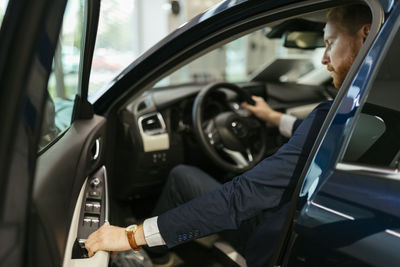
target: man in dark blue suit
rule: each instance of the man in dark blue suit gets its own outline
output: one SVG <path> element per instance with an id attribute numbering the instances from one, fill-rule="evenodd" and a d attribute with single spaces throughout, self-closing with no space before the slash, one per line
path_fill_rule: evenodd
<path id="1" fill-rule="evenodd" d="M 159 205 L 158 210 L 170 210 L 147 220 L 141 226 L 131 226 L 126 229 L 120 227 L 105 225 L 87 238 L 86 245 L 90 257 L 98 250 L 118 251 L 138 248 L 143 245 L 153 246 L 162 245 L 172 247 L 190 240 L 225 230 L 247 226 L 244 253 L 248 266 L 265 266 L 270 259 L 286 215 L 288 203 L 316 138 L 332 103 L 324 102 L 314 109 L 298 127 L 288 142 L 273 155 L 263 160 L 252 169 L 236 177 L 232 181 L 221 185 L 200 170 L 192 167 L 181 166 L 171 172 L 167 186 L 161 198 L 168 200 Z M 339 89 L 370 30 L 371 14 L 366 6 L 357 5 L 333 8 L 329 13 L 324 36 L 326 47 L 322 62 L 332 74 L 334 86 Z M 257 115 L 256 109 L 262 105 L 262 101 L 256 101 L 256 106 L 247 108 Z M 174 207 L 185 202 L 185 204 Z"/>

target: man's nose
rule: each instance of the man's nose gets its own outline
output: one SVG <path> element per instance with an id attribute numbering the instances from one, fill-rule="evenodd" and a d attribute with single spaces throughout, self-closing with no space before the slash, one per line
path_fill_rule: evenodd
<path id="1" fill-rule="evenodd" d="M 330 57 L 329 57 L 327 49 L 324 51 L 324 52 L 321 63 L 324 65 L 328 65 L 330 62 Z"/>

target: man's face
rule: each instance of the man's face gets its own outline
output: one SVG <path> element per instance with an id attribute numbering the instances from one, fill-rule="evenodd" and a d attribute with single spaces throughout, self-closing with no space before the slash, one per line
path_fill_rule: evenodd
<path id="1" fill-rule="evenodd" d="M 352 35 L 335 21 L 328 21 L 325 27 L 324 39 L 326 44 L 326 47 L 322 61 L 322 65 L 323 64 L 327 66 L 328 71 L 330 71 L 333 79 L 333 83 L 336 88 L 340 88 L 350 68 L 362 45 L 364 41 L 364 37 L 361 29 L 357 34 Z"/>

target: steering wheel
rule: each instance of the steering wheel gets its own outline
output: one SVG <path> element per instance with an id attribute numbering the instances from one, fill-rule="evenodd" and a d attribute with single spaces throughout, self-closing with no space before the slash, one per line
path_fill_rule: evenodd
<path id="1" fill-rule="evenodd" d="M 192 113 L 194 131 L 200 145 L 206 154 L 220 167 L 228 171 L 232 171 L 238 173 L 245 171 L 251 168 L 263 158 L 266 146 L 266 133 L 265 124 L 260 121 L 255 117 L 246 112 L 241 112 L 239 104 L 235 103 L 229 111 L 222 112 L 207 120 L 203 119 L 205 104 L 207 98 L 214 92 L 223 88 L 233 91 L 238 95 L 240 100 L 244 100 L 251 104 L 255 104 L 251 98 L 250 94 L 235 84 L 227 83 L 213 83 L 202 89 L 198 94 L 194 102 Z"/>

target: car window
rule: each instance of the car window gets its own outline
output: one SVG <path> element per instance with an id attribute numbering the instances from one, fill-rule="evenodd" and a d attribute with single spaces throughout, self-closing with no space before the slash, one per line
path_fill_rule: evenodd
<path id="1" fill-rule="evenodd" d="M 107 88 L 107 84 L 115 78 L 118 74 L 143 53 L 167 35 L 196 15 L 209 8 L 221 0 L 198 1 L 195 5 L 185 5 L 183 1 L 176 1 L 154 0 L 149 1 L 141 0 L 102 0 L 100 14 L 97 36 L 93 58 L 89 84 L 89 100 L 92 104 L 100 97 Z M 172 5 L 173 2 L 179 5 Z"/>
<path id="2" fill-rule="evenodd" d="M 136 58 L 138 47 L 134 37 L 138 36 L 137 32 L 137 27 L 135 19 L 137 17 L 135 5 L 135 1 L 129 0 L 105 0 L 101 2 L 100 15 L 96 43 L 92 63 L 89 86 L 89 98 L 106 83 L 112 80 L 119 72 Z"/>
<path id="3" fill-rule="evenodd" d="M 373 84 L 366 101 L 358 118 L 349 143 L 346 149 L 343 160 L 345 162 L 360 164 L 393 169 L 398 169 L 400 161 L 400 107 L 399 103 L 400 95 L 400 76 L 398 73 L 398 62 L 400 59 L 400 35 L 397 34 L 380 68 L 376 79 Z"/>
<path id="4" fill-rule="evenodd" d="M 254 80 L 274 80 L 282 82 L 293 82 L 306 84 L 319 83 L 318 79 L 314 78 L 310 79 L 306 77 L 314 71 L 321 72 L 322 82 L 329 78 L 329 73 L 321 66 L 320 61 L 323 52 L 323 48 L 319 48 L 312 50 L 307 50 L 284 47 L 281 39 L 270 39 L 265 36 L 271 29 L 267 27 L 256 31 L 239 38 L 215 49 L 184 66 L 165 78 L 158 82 L 154 87 L 172 86 L 187 83 L 206 83 L 219 81 L 236 82 L 244 82 Z M 290 68 L 282 68 L 282 64 L 290 65 Z"/>
<path id="5" fill-rule="evenodd" d="M 49 78 L 48 85 L 48 98 L 46 108 L 46 112 L 43 123 L 41 139 L 39 145 L 39 149 L 43 148 L 63 132 L 70 126 L 74 101 L 78 88 L 78 75 L 80 59 L 81 43 L 83 28 L 83 17 L 84 0 L 73 0 L 68 2 L 65 12 L 62 26 L 52 65 L 52 71 Z"/>
<path id="6" fill-rule="evenodd" d="M 0 26 L 2 25 L 3 19 L 7 8 L 8 2 L 8 0 L 0 0 Z"/>

